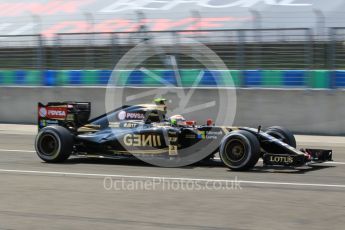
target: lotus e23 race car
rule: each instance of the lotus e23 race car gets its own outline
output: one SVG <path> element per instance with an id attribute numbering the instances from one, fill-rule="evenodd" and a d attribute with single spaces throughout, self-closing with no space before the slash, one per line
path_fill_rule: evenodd
<path id="1" fill-rule="evenodd" d="M 153 104 L 126 105 L 98 117 L 90 119 L 91 103 L 87 102 L 51 102 L 45 105 L 41 103 L 38 104 L 38 133 L 35 140 L 35 148 L 38 155 L 43 161 L 54 163 L 62 162 L 68 159 L 71 155 L 82 156 L 97 156 L 104 157 L 135 156 L 151 158 L 160 158 L 168 161 L 181 159 L 190 154 L 196 154 L 190 164 L 207 159 L 211 159 L 218 151 L 221 160 L 227 167 L 233 170 L 251 170 L 262 157 L 264 165 L 286 167 L 297 167 L 332 160 L 332 151 L 320 149 L 296 149 L 296 142 L 294 136 L 288 129 L 278 126 L 271 127 L 262 132 L 260 125 L 256 128 L 224 126 L 216 126 L 210 118 L 202 125 L 197 125 L 195 121 L 185 120 L 180 114 L 166 119 L 167 107 L 164 99 L 155 99 Z"/>

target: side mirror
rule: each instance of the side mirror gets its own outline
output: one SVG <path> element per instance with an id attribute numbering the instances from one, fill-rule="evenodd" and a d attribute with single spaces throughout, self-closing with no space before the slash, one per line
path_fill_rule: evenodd
<path id="1" fill-rule="evenodd" d="M 193 128 L 196 124 L 196 121 L 186 121 L 186 124 L 189 126 L 193 126 Z"/>
<path id="2" fill-rule="evenodd" d="M 211 119 L 207 119 L 207 124 L 206 122 L 207 126 L 212 126 L 213 124 L 213 120 Z"/>
<path id="3" fill-rule="evenodd" d="M 262 128 L 260 124 L 258 127 L 258 132 L 257 133 L 259 134 L 261 130 L 261 129 Z"/>

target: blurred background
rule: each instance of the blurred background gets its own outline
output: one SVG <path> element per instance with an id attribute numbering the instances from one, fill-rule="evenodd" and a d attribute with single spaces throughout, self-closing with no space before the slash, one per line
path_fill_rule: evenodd
<path id="1" fill-rule="evenodd" d="M 192 70 L 203 68 L 199 63 L 188 57 L 178 54 L 184 47 L 192 45 L 182 38 L 189 38 L 207 45 L 224 61 L 234 79 L 236 86 L 247 87 L 296 87 L 319 88 L 340 88 L 345 86 L 344 58 L 345 52 L 344 2 L 340 0 L 329 1 L 319 0 L 187 0 L 147 0 L 143 1 L 113 0 L 60 1 L 56 0 L 12 1 L 0 2 L 0 85 L 7 85 L 103 85 L 107 83 L 111 71 L 124 54 L 139 43 L 144 41 L 161 46 L 169 57 L 173 56 L 180 70 L 185 70 L 182 76 L 186 87 L 196 77 Z M 169 62 L 161 54 L 145 62 L 145 66 L 158 71 L 159 77 L 169 76 Z M 159 82 L 145 81 L 145 74 L 138 71 L 123 73 L 127 80 L 126 84 L 141 85 L 159 85 Z M 204 86 L 217 84 L 209 77 L 209 80 L 200 82 Z M 214 73 L 206 73 L 216 78 L 219 72 Z M 163 73 L 158 70 L 168 71 Z"/>

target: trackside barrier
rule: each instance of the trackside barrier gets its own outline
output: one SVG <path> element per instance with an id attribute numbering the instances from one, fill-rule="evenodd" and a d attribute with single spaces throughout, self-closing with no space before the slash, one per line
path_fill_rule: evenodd
<path id="1" fill-rule="evenodd" d="M 238 87 L 259 88 L 317 88 L 321 89 L 336 88 L 345 88 L 345 70 L 338 70 L 334 71 L 326 70 L 233 70 L 210 70 L 188 69 L 182 69 L 179 73 L 183 87 L 199 86 L 200 87 L 214 87 L 218 86 L 225 87 L 230 87 L 234 86 Z M 70 85 L 77 86 L 102 86 L 107 84 L 112 72 L 111 70 L 45 70 L 41 71 L 37 70 L 0 70 L 0 85 L 7 86 L 66 86 Z M 130 71 L 124 70 L 116 73 L 119 78 L 118 84 L 130 86 L 163 86 L 167 83 L 174 85 L 177 84 L 175 71 L 171 70 L 153 70 L 148 74 L 139 70 Z M 202 76 L 199 82 L 195 82 L 201 72 Z M 228 77 L 231 76 L 232 80 Z"/>
<path id="2" fill-rule="evenodd" d="M 326 135 L 345 135 L 345 124 L 344 120 L 345 114 L 345 90 L 337 90 L 331 91 L 327 90 L 281 89 L 238 88 L 236 91 L 237 98 L 235 120 L 233 124 L 230 117 L 221 124 L 255 127 L 262 125 L 263 129 L 270 126 L 279 125 L 289 128 L 295 133 L 315 134 Z M 0 87 L 0 103 L 3 109 L 0 110 L 0 123 L 18 123 L 35 124 L 37 121 L 37 102 L 46 103 L 50 101 L 90 101 L 92 104 L 92 112 L 91 117 L 95 117 L 105 113 L 105 103 L 106 87 L 81 87 Z M 199 105 L 203 102 L 205 103 L 218 98 L 221 92 L 226 92 L 227 88 L 198 88 L 193 90 L 193 96 L 188 105 Z M 207 119 L 217 117 L 218 110 L 207 107 L 198 111 L 185 114 L 186 118 L 197 121 L 197 124 L 205 124 Z M 127 87 L 123 96 L 124 98 L 135 95 L 141 95 L 157 88 L 155 87 L 148 87 L 142 88 L 132 87 Z M 147 103 L 153 100 L 154 94 L 140 97 L 125 103 L 132 104 L 136 104 Z M 180 104 L 180 99 L 176 98 L 168 103 L 168 108 L 177 108 Z M 168 110 L 168 116 L 172 115 L 170 110 Z"/>

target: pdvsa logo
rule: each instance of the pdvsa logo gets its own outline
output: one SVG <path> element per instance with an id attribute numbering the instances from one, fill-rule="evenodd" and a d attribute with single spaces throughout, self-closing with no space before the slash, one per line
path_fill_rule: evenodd
<path id="1" fill-rule="evenodd" d="M 44 107 L 40 107 L 39 110 L 39 116 L 43 118 L 54 119 L 62 119 L 66 118 L 67 114 L 67 108 L 60 108 Z"/>
<path id="2" fill-rule="evenodd" d="M 39 116 L 42 117 L 46 117 L 47 115 L 47 109 L 43 107 L 42 106 L 39 110 Z"/>
<path id="3" fill-rule="evenodd" d="M 55 110 L 48 110 L 48 116 L 53 116 L 57 117 L 56 116 L 60 117 L 64 117 L 66 116 L 66 112 L 65 111 Z"/>
<path id="4" fill-rule="evenodd" d="M 118 118 L 119 120 L 123 120 L 126 119 L 126 112 L 124 111 L 120 111 L 118 114 Z"/>
<path id="5" fill-rule="evenodd" d="M 126 118 L 129 119 L 144 119 L 145 117 L 146 116 L 142 113 L 127 113 Z"/>
<path id="6" fill-rule="evenodd" d="M 122 111 L 121 110 L 118 114 L 118 119 L 121 120 L 143 120 L 145 117 L 146 116 L 142 113 L 137 113 Z"/>

